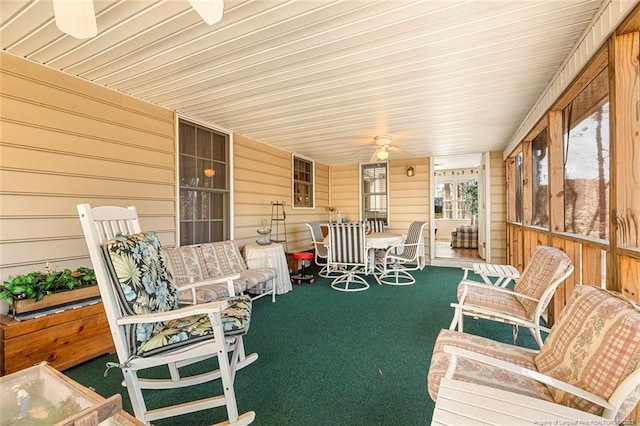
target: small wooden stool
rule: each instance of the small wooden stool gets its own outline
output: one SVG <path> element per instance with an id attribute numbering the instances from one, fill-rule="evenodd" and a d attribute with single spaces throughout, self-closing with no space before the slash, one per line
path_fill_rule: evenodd
<path id="1" fill-rule="evenodd" d="M 294 259 L 298 260 L 302 260 L 302 266 L 301 273 L 291 276 L 292 283 L 299 285 L 307 281 L 311 284 L 315 284 L 314 276 L 311 274 L 305 274 L 305 260 L 313 260 L 313 253 L 307 252 L 297 252 L 293 254 Z"/>

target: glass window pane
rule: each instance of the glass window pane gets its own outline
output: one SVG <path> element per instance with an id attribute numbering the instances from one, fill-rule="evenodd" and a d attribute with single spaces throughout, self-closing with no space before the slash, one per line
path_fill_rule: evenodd
<path id="1" fill-rule="evenodd" d="M 387 183 L 386 179 L 387 173 L 387 163 L 378 163 L 376 164 L 367 164 L 362 166 L 362 189 L 363 199 L 362 197 L 363 215 L 362 220 L 381 220 L 388 224 L 387 209 Z"/>
<path id="2" fill-rule="evenodd" d="M 210 129 L 181 120 L 180 124 L 179 145 L 179 179 L 180 245 L 193 244 L 228 239 L 229 233 L 229 217 L 228 200 L 230 196 L 228 189 L 228 150 L 227 146 L 229 139 L 228 135 L 219 133 Z"/>
<path id="3" fill-rule="evenodd" d="M 608 240 L 609 198 L 609 119 L 608 82 L 606 69 L 576 97 L 563 111 L 565 163 L 564 172 L 565 231 L 604 240 Z"/>

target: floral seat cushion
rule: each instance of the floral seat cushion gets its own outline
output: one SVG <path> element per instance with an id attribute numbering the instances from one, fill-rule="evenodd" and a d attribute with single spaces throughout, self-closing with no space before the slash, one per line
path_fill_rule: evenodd
<path id="1" fill-rule="evenodd" d="M 169 311 L 178 309 L 178 293 L 167 265 L 165 254 L 155 233 L 148 232 L 125 236 L 119 236 L 103 244 L 103 250 L 125 314 L 130 315 Z M 140 356 L 147 356 L 171 349 L 195 340 L 213 338 L 213 331 L 208 315 L 198 315 L 164 322 L 133 324 L 129 327 L 128 334 L 131 353 Z M 229 307 L 220 314 L 225 335 L 235 335 L 247 333 L 251 315 L 251 299 L 247 296 L 238 296 L 228 300 Z"/>
<path id="2" fill-rule="evenodd" d="M 636 304 L 617 293 L 586 285 L 576 287 L 570 300 L 554 325 L 552 331 L 536 359 L 536 363 L 538 371 L 586 390 L 608 400 L 621 381 L 640 366 L 640 309 Z M 602 407 L 578 397 L 555 388 L 551 388 L 551 394 L 557 403 L 599 415 L 603 412 Z M 621 423 L 636 405 L 640 396 L 640 389 L 636 388 L 625 400 L 615 419 L 615 423 Z"/>
<path id="3" fill-rule="evenodd" d="M 462 348 L 531 369 L 536 370 L 535 363 L 535 353 L 519 347 L 495 341 L 482 337 L 451 330 L 441 330 L 435 344 L 427 379 L 429 393 L 432 399 L 436 401 L 440 384 L 440 380 L 444 377 L 449 366 L 451 356 L 443 351 L 444 346 L 452 346 Z M 544 400 L 553 401 L 550 391 L 544 384 L 504 370 L 458 356 L 456 370 L 453 375 L 453 379 L 501 389 L 512 392 Z"/>

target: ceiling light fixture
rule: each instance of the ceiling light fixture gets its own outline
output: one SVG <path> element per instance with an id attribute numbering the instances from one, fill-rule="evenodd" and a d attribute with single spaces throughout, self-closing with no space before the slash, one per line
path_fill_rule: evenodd
<path id="1" fill-rule="evenodd" d="M 383 146 L 377 151 L 376 156 L 379 160 L 383 161 L 387 159 L 389 156 L 389 154 L 385 147 Z"/>
<path id="2" fill-rule="evenodd" d="M 97 35 L 97 27 L 94 9 L 93 0 L 53 0 L 53 6 L 56 25 L 61 31 L 78 39 L 84 39 L 93 37 Z"/>
<path id="3" fill-rule="evenodd" d="M 93 0 L 53 0 L 53 6 L 56 25 L 62 32 L 79 39 L 85 39 L 97 36 L 97 26 L 94 7 Z M 224 0 L 187 0 L 193 9 L 197 12 L 208 25 L 212 25 L 218 22 L 222 19 L 224 10 Z"/>
<path id="4" fill-rule="evenodd" d="M 212 25 L 218 22 L 222 19 L 224 10 L 224 4 L 223 0 L 187 0 L 193 8 L 202 18 L 208 25 Z"/>

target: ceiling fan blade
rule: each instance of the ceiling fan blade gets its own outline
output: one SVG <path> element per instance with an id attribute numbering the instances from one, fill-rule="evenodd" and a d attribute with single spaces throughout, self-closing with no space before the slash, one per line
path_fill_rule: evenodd
<path id="1" fill-rule="evenodd" d="M 212 25 L 218 22 L 222 19 L 224 10 L 224 4 L 223 0 L 187 0 L 193 8 L 202 18 L 208 25 Z"/>
<path id="2" fill-rule="evenodd" d="M 61 31 L 78 39 L 84 39 L 93 37 L 97 35 L 97 28 L 93 0 L 53 0 L 53 5 L 56 25 Z"/>
<path id="3" fill-rule="evenodd" d="M 379 161 L 377 157 L 378 149 L 376 149 L 372 154 L 371 158 L 370 156 L 369 162 L 371 163 Z"/>

